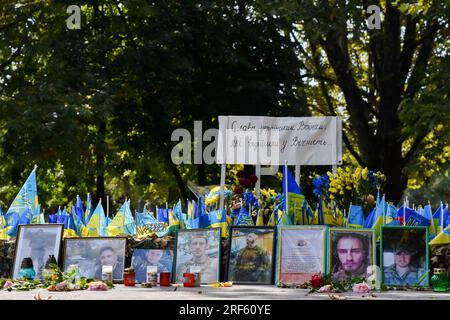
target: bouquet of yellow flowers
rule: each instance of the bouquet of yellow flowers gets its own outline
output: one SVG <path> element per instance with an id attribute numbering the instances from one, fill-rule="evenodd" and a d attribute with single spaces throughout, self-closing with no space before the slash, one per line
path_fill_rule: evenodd
<path id="1" fill-rule="evenodd" d="M 329 195 L 329 199 L 335 201 L 339 208 L 349 208 L 351 203 L 361 205 L 366 209 L 369 209 L 370 203 L 368 203 L 367 197 L 376 193 L 381 187 L 385 179 L 384 175 L 380 172 L 375 172 L 366 168 L 354 168 L 348 167 L 344 168 L 340 167 L 334 176 L 331 172 L 327 172 L 329 179 L 329 187 L 328 191 Z"/>

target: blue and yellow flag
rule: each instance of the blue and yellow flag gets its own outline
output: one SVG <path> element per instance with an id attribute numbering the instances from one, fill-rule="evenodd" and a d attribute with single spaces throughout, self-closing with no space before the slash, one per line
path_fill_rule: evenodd
<path id="1" fill-rule="evenodd" d="M 175 216 L 179 222 L 179 228 L 182 229 L 186 229 L 184 221 L 186 220 L 182 218 L 183 213 L 182 210 L 181 200 L 180 199 L 174 207 L 173 210 Z"/>
<path id="2" fill-rule="evenodd" d="M 86 227 L 83 231 L 83 236 L 107 236 L 107 222 L 105 214 L 102 205 L 100 200 L 96 208 L 88 220 L 89 221 Z"/>
<path id="3" fill-rule="evenodd" d="M 68 214 L 64 227 L 64 238 L 68 238 L 77 237 L 80 235 L 77 227 L 75 222 L 73 214 Z"/>
<path id="4" fill-rule="evenodd" d="M 86 226 L 89 222 L 89 220 L 93 212 L 92 210 L 93 206 L 92 207 L 91 197 L 89 193 L 87 195 L 86 205 L 86 209 L 84 215 L 84 222 Z"/>
<path id="5" fill-rule="evenodd" d="M 221 237 L 228 237 L 228 228 L 227 217 L 225 209 L 221 210 L 218 210 L 212 211 L 208 213 L 209 219 L 210 228 L 221 228 Z"/>
<path id="6" fill-rule="evenodd" d="M 429 245 L 439 245 L 446 244 L 450 243 L 450 225 L 446 226 L 442 232 L 441 232 L 436 236 L 429 242 Z"/>
<path id="7" fill-rule="evenodd" d="M 78 194 L 76 197 L 76 205 L 74 206 L 72 206 L 72 213 L 73 213 L 78 217 L 77 221 L 82 222 L 84 226 L 85 224 L 86 226 L 85 217 L 85 216 L 83 208 L 83 204 L 81 199 Z"/>
<path id="8" fill-rule="evenodd" d="M 32 171 L 17 195 L 16 196 L 5 215 L 5 219 L 8 226 L 12 224 L 14 218 L 17 222 L 19 217 L 23 216 L 24 212 L 30 210 L 31 214 L 31 218 L 30 222 L 37 213 L 38 205 L 37 183 L 36 176 L 36 166 Z"/>
<path id="9" fill-rule="evenodd" d="M 175 213 L 173 210 L 170 210 L 168 211 L 169 219 L 168 234 L 175 234 L 176 232 L 180 227 L 180 222 Z"/>
<path id="10" fill-rule="evenodd" d="M 277 225 L 280 226 L 285 226 L 292 225 L 292 221 L 290 220 L 289 215 L 287 215 L 284 211 L 278 210 L 277 217 L 278 215 L 278 220 Z"/>
<path id="11" fill-rule="evenodd" d="M 1 206 L 0 209 L 0 229 L 2 229 L 6 227 L 6 221 L 2 213 Z"/>
<path id="12" fill-rule="evenodd" d="M 140 227 L 151 223 L 155 223 L 155 219 L 151 213 L 144 207 L 144 209 L 142 213 L 137 213 L 136 216 L 136 222 L 138 227 Z"/>
<path id="13" fill-rule="evenodd" d="M 433 220 L 435 229 L 437 234 L 441 234 L 442 230 L 444 228 L 445 229 L 449 224 L 450 226 L 450 217 L 448 209 L 448 205 L 444 206 L 442 202 L 441 203 L 439 207 L 433 215 Z M 443 226 L 444 227 L 442 229 L 442 224 Z"/>
<path id="14" fill-rule="evenodd" d="M 363 209 L 361 206 L 357 205 L 351 205 L 349 209 L 348 218 L 347 223 L 349 228 L 364 228 L 364 224 L 365 220 Z"/>
<path id="15" fill-rule="evenodd" d="M 283 168 L 283 192 L 284 202 L 283 211 L 286 212 L 289 217 L 289 220 L 295 224 L 307 224 L 304 216 L 302 210 L 304 204 L 305 198 L 300 188 L 292 175 L 288 169 L 286 163 Z"/>
<path id="16" fill-rule="evenodd" d="M 237 217 L 234 221 L 234 225 L 239 226 L 254 226 L 254 223 L 252 218 L 248 212 L 247 211 L 244 205 L 242 205 L 240 209 L 240 211 Z"/>
<path id="17" fill-rule="evenodd" d="M 136 234 L 136 225 L 134 219 L 132 215 L 129 201 L 125 201 L 119 210 L 111 221 L 108 225 L 107 230 L 109 236 L 126 235 L 131 235 L 131 236 Z"/>
<path id="18" fill-rule="evenodd" d="M 259 209 L 257 215 L 256 222 L 256 226 L 264 226 L 264 221 L 263 214 L 261 209 Z"/>
<path id="19" fill-rule="evenodd" d="M 169 225 L 169 213 L 167 208 L 157 208 L 157 217 L 158 221 L 166 224 Z"/>
<path id="20" fill-rule="evenodd" d="M 385 196 L 382 197 L 381 202 L 379 199 L 379 194 L 378 192 L 377 199 L 377 205 L 369 215 L 365 221 L 365 223 L 364 227 L 366 228 L 370 228 L 375 229 L 376 239 L 378 239 L 380 235 L 381 228 L 383 225 L 386 212 L 386 205 Z"/>

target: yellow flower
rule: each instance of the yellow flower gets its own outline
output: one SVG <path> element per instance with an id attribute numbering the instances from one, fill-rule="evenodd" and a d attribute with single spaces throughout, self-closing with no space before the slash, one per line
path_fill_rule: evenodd
<path id="1" fill-rule="evenodd" d="M 339 192 L 340 195 L 344 195 L 344 191 L 343 190 Z"/>
<path id="2" fill-rule="evenodd" d="M 369 179 L 368 178 L 368 169 L 367 167 L 363 169 L 362 172 L 362 178 L 365 180 Z"/>
<path id="3" fill-rule="evenodd" d="M 352 187 L 350 186 L 346 186 L 347 191 L 348 190 L 352 190 Z"/>
<path id="4" fill-rule="evenodd" d="M 330 195 L 330 199 L 332 200 L 336 198 L 335 197 L 334 195 Z"/>
<path id="5" fill-rule="evenodd" d="M 329 192 L 333 193 L 337 192 L 336 188 L 329 188 Z"/>

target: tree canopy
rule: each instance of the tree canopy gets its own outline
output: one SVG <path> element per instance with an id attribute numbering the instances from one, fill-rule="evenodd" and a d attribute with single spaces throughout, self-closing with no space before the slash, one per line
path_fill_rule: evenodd
<path id="1" fill-rule="evenodd" d="M 218 181 L 218 166 L 175 164 L 170 159 L 172 131 L 178 128 L 194 129 L 194 120 L 202 121 L 203 129 L 217 127 L 217 115 L 263 115 L 280 116 L 341 115 L 344 119 L 345 162 L 367 166 L 383 172 L 387 176 L 386 195 L 397 203 L 407 186 L 418 187 L 428 184 L 432 176 L 446 171 L 450 157 L 449 134 L 449 18 L 450 6 L 446 1 L 307 1 L 176 1 L 112 0 L 78 1 L 82 14 L 81 29 L 69 30 L 66 25 L 68 1 L 6 0 L 1 3 L 0 19 L 0 204 L 8 205 L 34 163 L 39 166 L 38 183 L 40 197 L 47 208 L 54 208 L 88 192 L 105 201 L 107 193 L 117 202 L 126 197 L 142 204 L 146 201 L 158 203 L 187 197 L 186 181 L 193 180 L 205 185 Z M 378 4 L 383 11 L 382 30 L 369 30 L 366 24 L 366 8 L 371 4 Z"/>

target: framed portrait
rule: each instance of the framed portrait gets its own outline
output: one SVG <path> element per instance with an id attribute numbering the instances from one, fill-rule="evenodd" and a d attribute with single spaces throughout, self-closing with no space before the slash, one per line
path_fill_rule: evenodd
<path id="1" fill-rule="evenodd" d="M 274 248 L 275 240 L 275 229 L 271 227 L 235 226 L 231 226 L 229 241 L 229 252 L 226 277 L 228 281 L 232 281 L 238 284 L 273 284 L 274 257 L 275 252 Z"/>
<path id="2" fill-rule="evenodd" d="M 372 276 L 376 272 L 375 268 L 376 264 L 376 257 L 375 230 L 371 229 L 330 228 L 328 237 L 329 255 L 328 259 L 329 261 L 329 272 L 335 280 L 341 281 L 345 280 L 349 277 L 356 278 L 362 278 L 366 279 Z"/>
<path id="3" fill-rule="evenodd" d="M 23 259 L 29 257 L 32 261 L 32 266 L 35 272 L 35 279 L 42 279 L 42 272 L 50 255 L 54 255 L 57 261 L 59 260 L 61 246 L 63 233 L 64 224 L 35 224 L 33 225 L 19 225 L 16 243 L 12 275 L 12 279 L 18 279 Z"/>
<path id="4" fill-rule="evenodd" d="M 319 273 L 323 274 L 327 274 L 327 246 L 328 226 L 322 226 L 291 225 L 293 226 L 283 226 L 278 228 L 277 247 L 276 274 L 276 284 L 284 283 L 285 284 L 301 284 L 310 281 L 312 276 Z"/>
<path id="5" fill-rule="evenodd" d="M 428 236 L 428 227 L 398 226 L 383 226 L 381 230 L 381 262 L 382 282 L 388 286 L 412 286 L 429 287 L 429 259 Z"/>
<path id="6" fill-rule="evenodd" d="M 172 272 L 173 264 L 173 250 L 163 249 L 134 249 L 132 260 L 131 264 L 135 271 L 136 279 L 137 282 L 144 283 L 146 282 L 146 276 L 147 266 L 157 266 L 157 273 L 166 272 Z"/>
<path id="7" fill-rule="evenodd" d="M 176 237 L 175 263 L 173 282 L 182 283 L 184 279 L 183 273 L 200 273 L 200 280 L 202 284 L 207 284 L 219 281 L 220 263 L 220 254 L 221 228 L 212 228 L 208 229 L 178 230 Z"/>
<path id="8" fill-rule="evenodd" d="M 63 266 L 64 271 L 68 270 L 69 266 L 73 265 L 77 265 L 81 275 L 87 278 L 102 279 L 102 266 L 107 265 L 113 266 L 113 281 L 118 282 L 123 281 L 124 265 L 125 263 L 126 237 L 88 237 L 84 238 L 65 238 Z"/>

